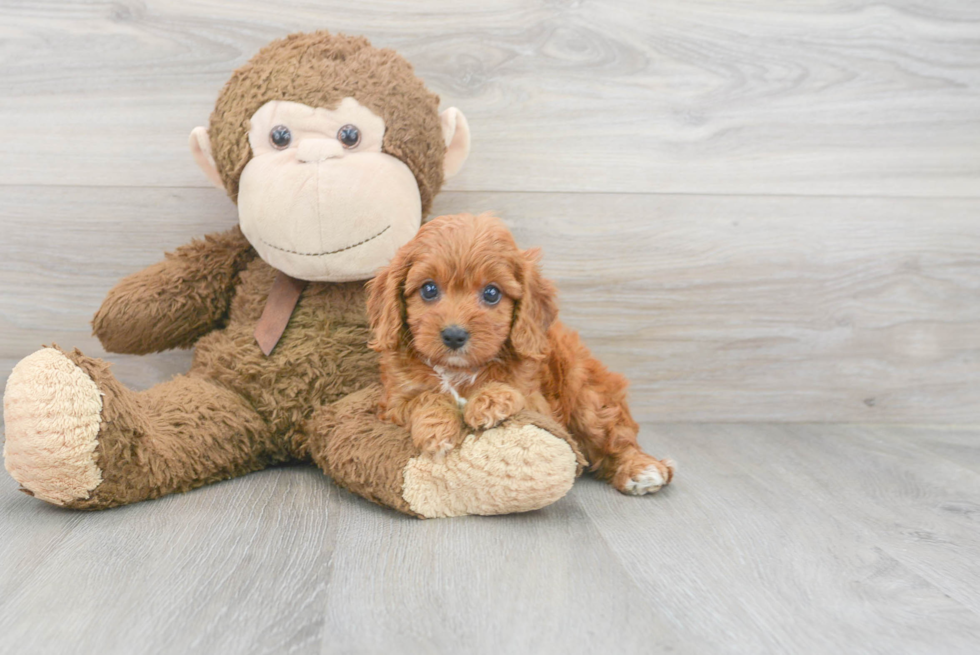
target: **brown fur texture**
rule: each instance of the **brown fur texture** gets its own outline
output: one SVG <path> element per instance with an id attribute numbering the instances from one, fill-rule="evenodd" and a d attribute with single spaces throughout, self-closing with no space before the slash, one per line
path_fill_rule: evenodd
<path id="1" fill-rule="evenodd" d="M 373 385 L 348 396 L 334 404 L 321 406 L 305 427 L 310 434 L 334 434 L 340 424 L 353 430 L 353 439 L 312 439 L 308 444 L 309 457 L 341 486 L 371 501 L 394 508 L 405 513 L 417 516 L 402 496 L 403 472 L 410 459 L 418 455 L 410 440 L 405 439 L 403 430 L 388 422 L 360 420 L 365 416 L 375 416 L 381 391 L 379 385 Z"/>
<path id="2" fill-rule="evenodd" d="M 138 394 L 116 383 L 104 362 L 85 357 L 76 351 L 69 356 L 95 380 L 105 395 L 99 455 L 111 472 L 90 500 L 78 503 L 77 507 L 103 507 L 190 489 L 216 480 L 232 477 L 288 459 L 310 457 L 309 434 L 302 429 L 315 410 L 378 381 L 377 356 L 366 347 L 370 331 L 365 312 L 364 282 L 308 284 L 275 351 L 268 357 L 261 352 L 252 334 L 276 272 L 250 250 L 236 228 L 222 235 L 214 235 L 178 249 L 162 263 L 123 279 L 110 294 L 97 315 L 96 334 L 108 349 L 129 343 L 115 332 L 148 334 L 162 321 L 176 334 L 189 334 L 204 323 L 213 330 L 198 340 L 190 373 Z M 237 262 L 242 269 L 222 277 L 187 274 L 192 261 L 209 272 L 214 262 Z M 224 315 L 213 321 L 214 308 L 204 302 L 190 306 L 178 300 L 205 298 L 209 292 L 217 298 L 231 297 Z M 161 307 L 172 308 L 170 316 L 161 316 Z M 216 287 L 216 280 L 225 280 L 227 287 Z M 126 466 L 126 457 L 138 463 Z M 398 486 L 388 488 L 397 497 Z"/>
<path id="3" fill-rule="evenodd" d="M 526 408 L 552 415 L 570 430 L 596 475 L 611 482 L 620 491 L 632 493 L 637 487 L 636 478 L 652 467 L 666 485 L 673 476 L 673 463 L 659 461 L 643 452 L 637 442 L 638 427 L 626 405 L 626 379 L 607 370 L 587 349 L 576 334 L 557 321 L 556 288 L 539 274 L 537 251 L 520 251 L 502 221 L 490 215 L 459 215 L 433 218 L 369 284 L 368 310 L 374 334 L 371 346 L 381 353 L 381 378 L 384 389 L 383 416 L 411 430 L 417 447 L 441 455 L 459 444 L 467 428 L 490 428 Z M 470 336 L 464 347 L 454 350 L 442 342 L 440 332 L 450 326 L 464 327 Z M 498 302 L 490 304 L 482 297 L 489 284 L 504 293 Z M 419 291 L 426 282 L 438 287 L 438 298 L 424 299 Z"/>
<path id="4" fill-rule="evenodd" d="M 102 482 L 88 498 L 65 504 L 76 509 L 100 509 L 158 497 L 177 491 L 183 491 L 264 468 L 273 462 L 285 460 L 289 456 L 272 436 L 265 422 L 241 396 L 199 375 L 182 375 L 142 392 L 135 392 L 123 387 L 112 375 L 106 362 L 82 355 L 77 349 L 65 355 L 95 381 L 104 397 L 96 460 L 103 476 Z"/>
<path id="5" fill-rule="evenodd" d="M 429 213 L 432 201 L 443 183 L 443 162 L 446 150 L 438 111 L 439 97 L 428 90 L 416 76 L 410 63 L 393 50 L 374 48 L 366 38 L 319 31 L 289 35 L 262 48 L 248 63 L 237 70 L 222 90 L 210 120 L 209 134 L 214 159 L 229 196 L 237 200 L 239 176 L 252 155 L 247 137 L 250 117 L 264 104 L 273 100 L 287 100 L 334 110 L 344 97 L 352 97 L 385 120 L 386 130 L 381 150 L 404 162 L 415 176 L 420 190 L 423 216 Z"/>
<path id="6" fill-rule="evenodd" d="M 142 354 L 189 347 L 203 335 L 218 327 L 227 314 L 233 295 L 236 276 L 256 254 L 239 228 L 235 227 L 224 233 L 205 236 L 167 255 L 165 260 L 127 277 L 112 288 L 92 321 L 93 331 L 109 352 Z M 131 313 L 134 307 L 140 308 L 136 314 Z"/>
<path id="7" fill-rule="evenodd" d="M 308 434 L 302 429 L 315 410 L 378 381 L 377 356 L 365 347 L 370 333 L 364 307 L 364 283 L 312 283 L 307 286 L 275 351 L 268 357 L 261 352 L 252 334 L 276 272 L 253 253 L 236 228 L 222 235 L 214 235 L 178 249 L 162 263 L 121 280 L 97 314 L 96 334 L 108 349 L 129 343 L 115 332 L 149 334 L 161 322 L 171 326 L 174 334 L 190 334 L 204 323 L 213 329 L 198 340 L 190 372 L 139 394 L 125 389 L 113 378 L 106 363 L 73 352 L 69 357 L 89 374 L 105 394 L 99 456 L 110 472 L 92 497 L 77 507 L 104 507 L 186 490 L 220 479 L 234 477 L 290 458 L 309 458 Z M 209 272 L 214 262 L 236 262 L 242 269 L 222 277 L 188 274 L 193 261 Z M 230 297 L 225 314 L 213 320 L 214 308 L 203 302 L 188 306 L 179 299 L 206 298 L 209 292 L 217 298 Z M 171 308 L 170 316 L 161 316 L 161 308 Z M 228 287 L 216 287 L 216 280 L 224 280 Z"/>

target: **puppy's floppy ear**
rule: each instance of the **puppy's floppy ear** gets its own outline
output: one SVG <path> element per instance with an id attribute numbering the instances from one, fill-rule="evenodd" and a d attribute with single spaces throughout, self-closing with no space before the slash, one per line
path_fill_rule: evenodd
<path id="1" fill-rule="evenodd" d="M 521 356 L 534 359 L 544 358 L 547 347 L 547 331 L 556 318 L 558 312 L 555 287 L 550 281 L 543 278 L 537 265 L 541 255 L 539 247 L 522 252 L 518 265 L 517 278 L 521 283 L 523 296 L 516 304 L 515 314 L 510 336 L 511 343 L 516 352 Z"/>
<path id="2" fill-rule="evenodd" d="M 405 312 L 403 294 L 404 281 L 411 266 L 410 259 L 404 248 L 395 255 L 390 264 L 379 272 L 367 285 L 368 294 L 367 305 L 368 316 L 373 332 L 373 337 L 368 345 L 372 349 L 378 352 L 397 349 L 405 327 Z"/>

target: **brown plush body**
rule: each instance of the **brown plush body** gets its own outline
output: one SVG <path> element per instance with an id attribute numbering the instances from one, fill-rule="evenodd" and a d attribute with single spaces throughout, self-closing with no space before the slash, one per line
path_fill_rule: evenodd
<path id="1" fill-rule="evenodd" d="M 290 326 L 270 358 L 261 352 L 252 334 L 276 272 L 258 257 L 236 227 L 229 232 L 181 248 L 163 263 L 125 279 L 111 292 L 94 320 L 95 333 L 109 350 L 138 354 L 171 348 L 208 331 L 197 343 L 191 371 L 142 393 L 130 392 L 113 379 L 105 364 L 76 352 L 68 356 L 90 375 L 104 393 L 99 463 L 108 474 L 90 498 L 65 504 L 82 508 L 100 508 L 185 490 L 309 454 L 308 424 L 315 410 L 377 381 L 376 356 L 365 347 L 368 338 L 363 283 L 311 284 L 304 291 L 290 321 Z M 158 302 L 169 295 L 172 303 Z"/>
<path id="2" fill-rule="evenodd" d="M 492 430 L 472 435 L 444 462 L 420 455 L 406 430 L 378 418 L 378 361 L 367 345 L 369 334 L 364 284 L 416 232 L 444 178 L 460 168 L 469 149 L 468 124 L 456 108 L 438 112 L 439 99 L 415 77 L 410 64 L 393 51 L 373 48 L 364 38 L 318 33 L 291 35 L 266 47 L 233 75 L 219 96 L 209 127 L 191 132 L 191 152 L 206 175 L 238 204 L 240 227 L 185 245 L 160 263 L 125 278 L 109 293 L 92 324 L 107 351 L 138 354 L 195 346 L 194 361 L 188 373 L 139 393 L 124 388 L 112 375 L 106 362 L 48 347 L 23 359 L 11 373 L 4 396 L 5 466 L 26 492 L 48 502 L 72 508 L 102 509 L 186 490 L 290 460 L 313 460 L 338 483 L 371 500 L 420 517 L 505 513 L 540 508 L 564 496 L 581 468 L 582 458 L 564 430 L 548 417 L 525 413 Z M 285 305 L 272 281 L 285 279 L 302 292 Z M 285 308 L 280 321 L 265 322 L 265 307 Z M 255 337 L 269 337 L 265 355 Z"/>

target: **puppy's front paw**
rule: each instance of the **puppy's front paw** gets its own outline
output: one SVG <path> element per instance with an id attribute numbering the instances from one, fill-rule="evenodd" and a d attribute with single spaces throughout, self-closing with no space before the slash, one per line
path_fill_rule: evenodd
<path id="1" fill-rule="evenodd" d="M 474 396 L 467 401 L 464 413 L 464 421 L 468 426 L 478 429 L 482 428 L 486 429 L 495 427 L 504 420 L 516 414 L 525 407 L 525 397 L 515 389 L 507 385 L 491 383 L 485 386 Z"/>
<path id="2" fill-rule="evenodd" d="M 462 439 L 461 427 L 458 419 L 436 415 L 427 415 L 429 416 L 414 417 L 411 432 L 413 441 L 416 446 L 425 453 L 437 458 L 443 457 L 457 445 Z"/>

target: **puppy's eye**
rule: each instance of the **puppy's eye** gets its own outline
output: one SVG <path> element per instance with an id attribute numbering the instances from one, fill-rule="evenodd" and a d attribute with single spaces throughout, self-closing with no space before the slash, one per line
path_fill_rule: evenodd
<path id="1" fill-rule="evenodd" d="M 286 148 L 290 145 L 292 137 L 289 128 L 283 125 L 276 125 L 270 132 L 270 141 L 275 148 L 281 150 Z"/>
<path id="2" fill-rule="evenodd" d="M 501 300 L 501 290 L 496 286 L 491 284 L 484 288 L 482 292 L 482 298 L 485 303 L 489 305 L 495 305 Z"/>
<path id="3" fill-rule="evenodd" d="M 358 128 L 351 124 L 342 126 L 337 134 L 337 138 L 345 149 L 350 149 L 356 147 L 360 141 L 361 136 Z"/>
<path id="4" fill-rule="evenodd" d="M 427 281 L 420 288 L 420 295 L 424 301 L 431 301 L 437 298 L 439 293 L 438 285 L 431 281 Z"/>

